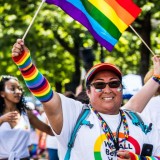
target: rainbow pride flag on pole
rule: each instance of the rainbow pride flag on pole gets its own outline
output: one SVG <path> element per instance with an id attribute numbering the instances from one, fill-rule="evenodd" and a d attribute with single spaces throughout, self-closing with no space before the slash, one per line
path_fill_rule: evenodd
<path id="1" fill-rule="evenodd" d="M 86 27 L 96 40 L 109 51 L 112 51 L 115 45 L 118 41 L 123 32 L 128 28 L 128 27 L 137 17 L 140 14 L 141 10 L 139 7 L 134 4 L 132 0 L 46 0 L 46 3 L 51 4 L 57 5 L 58 6 L 74 19 L 81 23 L 82 25 Z"/>

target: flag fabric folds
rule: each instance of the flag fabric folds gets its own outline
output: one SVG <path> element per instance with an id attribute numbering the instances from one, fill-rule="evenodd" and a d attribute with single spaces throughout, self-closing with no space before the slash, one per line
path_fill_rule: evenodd
<path id="1" fill-rule="evenodd" d="M 84 27 L 85 26 L 95 39 L 103 46 L 109 51 L 112 51 L 115 45 L 118 41 L 123 32 L 128 28 L 128 27 L 137 17 L 140 14 L 141 10 L 132 0 L 46 0 L 46 3 L 51 4 L 57 5 L 58 6 L 74 19 L 81 23 Z"/>

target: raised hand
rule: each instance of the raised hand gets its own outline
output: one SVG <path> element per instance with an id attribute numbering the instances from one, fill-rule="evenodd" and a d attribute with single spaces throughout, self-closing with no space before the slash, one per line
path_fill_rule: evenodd
<path id="1" fill-rule="evenodd" d="M 152 59 L 154 67 L 154 75 L 160 76 L 160 57 L 157 55 L 156 55 L 152 57 Z"/>
<path id="2" fill-rule="evenodd" d="M 16 43 L 13 45 L 12 52 L 12 57 L 14 57 L 18 56 L 24 52 L 27 51 L 25 52 L 29 52 L 28 48 L 26 47 L 23 40 L 21 39 L 17 39 Z"/>
<path id="3" fill-rule="evenodd" d="M 18 117 L 18 112 L 16 111 L 12 111 L 14 112 L 9 112 L 5 114 L 0 117 L 2 123 L 5 122 L 13 123 L 17 121 Z"/>

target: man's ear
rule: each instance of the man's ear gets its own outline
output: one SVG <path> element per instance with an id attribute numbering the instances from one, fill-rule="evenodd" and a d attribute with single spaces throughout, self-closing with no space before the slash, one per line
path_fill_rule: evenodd
<path id="1" fill-rule="evenodd" d="M 91 91 L 89 90 L 91 89 L 87 89 L 86 92 L 87 96 L 89 97 Z"/>

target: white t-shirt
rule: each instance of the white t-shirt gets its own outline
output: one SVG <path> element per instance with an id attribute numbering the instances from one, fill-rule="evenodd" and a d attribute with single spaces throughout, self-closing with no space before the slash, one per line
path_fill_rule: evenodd
<path id="1" fill-rule="evenodd" d="M 101 127 L 101 124 L 97 117 L 93 111 L 89 115 L 86 120 L 90 121 L 90 123 L 95 125 L 90 129 L 88 126 L 85 125 L 81 126 L 81 127 L 77 133 L 76 139 L 75 140 L 74 147 L 72 148 L 70 160 L 110 160 L 117 159 L 117 157 L 111 153 L 111 149 L 107 146 L 112 142 L 108 142 L 104 133 Z M 57 138 L 59 143 L 60 156 L 60 160 L 64 160 L 65 155 L 67 150 L 67 145 L 69 141 L 71 134 L 76 122 L 79 115 L 82 109 L 83 104 L 80 102 L 66 97 L 60 94 L 61 99 L 62 103 L 63 115 L 63 127 L 61 132 L 60 135 L 56 135 Z M 157 130 L 154 129 L 154 125 L 152 131 L 146 135 L 142 132 L 141 128 L 136 126 L 132 124 L 132 122 L 128 116 L 126 114 L 127 121 L 129 128 L 129 138 L 127 139 L 126 146 L 124 146 L 124 142 L 123 141 L 120 145 L 119 143 L 120 149 L 125 149 L 133 152 L 137 154 L 140 154 L 142 149 L 142 145 L 145 143 L 149 143 L 154 145 L 153 154 L 157 156 L 159 152 L 160 154 L 160 147 L 158 142 L 160 142 L 160 138 L 159 138 Z M 101 115 L 107 123 L 114 134 L 116 132 L 118 125 L 120 121 L 120 114 L 116 115 L 107 115 L 101 114 Z M 124 129 L 123 125 L 121 125 L 119 133 L 119 141 L 124 135 Z"/>
<path id="2" fill-rule="evenodd" d="M 5 122 L 1 124 L 0 129 L 0 159 L 6 158 L 10 158 L 7 160 L 12 160 L 16 159 L 17 160 L 21 158 L 29 157 L 29 152 L 28 148 L 30 137 L 30 125 L 27 114 L 26 113 L 22 113 L 19 123 L 13 128 L 12 129 L 8 122 Z"/>
<path id="3" fill-rule="evenodd" d="M 142 115 L 146 116 L 151 122 L 157 126 L 159 133 L 160 135 L 160 96 L 156 96 L 152 98 L 151 99 L 148 103 L 144 109 L 142 113 Z"/>

